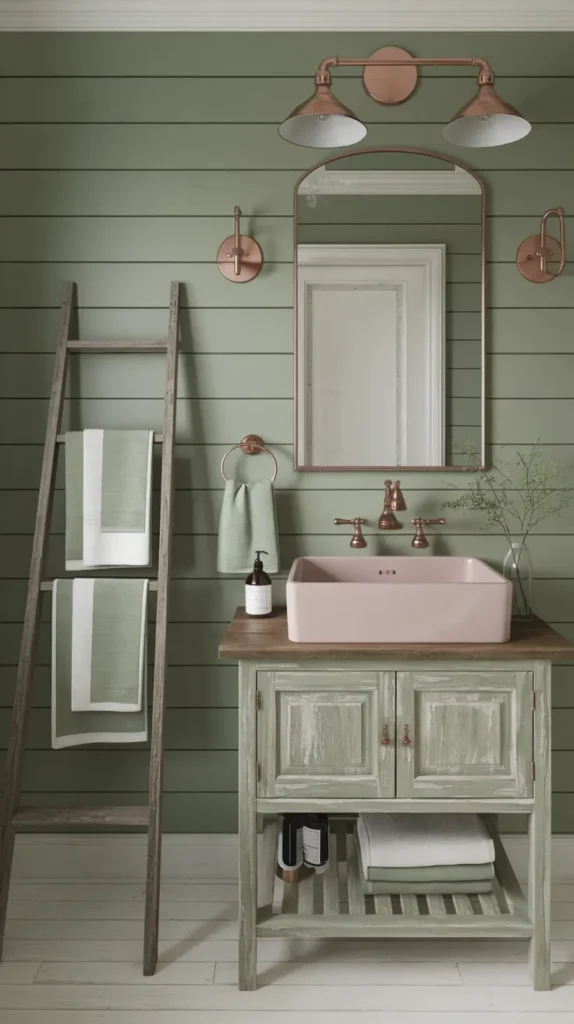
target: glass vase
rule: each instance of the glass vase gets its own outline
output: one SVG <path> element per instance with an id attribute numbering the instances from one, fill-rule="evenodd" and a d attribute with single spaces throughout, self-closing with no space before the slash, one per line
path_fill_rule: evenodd
<path id="1" fill-rule="evenodd" d="M 533 617 L 532 602 L 532 563 L 530 553 L 523 536 L 517 536 L 512 542 L 503 563 L 503 574 L 513 585 L 512 617 L 516 619 L 528 619 Z"/>

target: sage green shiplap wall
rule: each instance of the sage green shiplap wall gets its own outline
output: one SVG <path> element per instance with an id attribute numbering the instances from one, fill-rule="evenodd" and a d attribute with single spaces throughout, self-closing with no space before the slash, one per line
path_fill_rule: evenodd
<path id="1" fill-rule="evenodd" d="M 514 252 L 547 207 L 559 204 L 574 212 L 574 38 L 565 34 L 407 35 L 157 35 L 110 35 L 5 35 L 0 38 L 0 389 L 0 572 L 0 745 L 5 746 L 18 650 L 61 287 L 68 277 L 78 281 L 82 337 L 155 337 L 165 332 L 169 283 L 175 277 L 185 282 L 177 453 L 173 596 L 168 689 L 166 797 L 168 829 L 228 832 L 236 827 L 236 674 L 233 666 L 217 664 L 217 643 L 242 594 L 242 582 L 216 577 L 216 532 L 221 493 L 219 462 L 225 448 L 253 430 L 263 435 L 279 458 L 278 505 L 284 567 L 299 553 L 345 554 L 349 538 L 332 526 L 333 516 L 361 515 L 370 520 L 368 552 L 409 552 L 410 533 L 384 538 L 371 529 L 381 509 L 382 480 L 370 474 L 297 474 L 292 471 L 292 349 L 291 216 L 293 183 L 320 154 L 288 145 L 278 137 L 275 123 L 308 94 L 317 60 L 333 52 L 369 53 L 386 41 L 405 46 L 415 54 L 484 54 L 497 70 L 501 93 L 535 123 L 532 136 L 511 147 L 465 153 L 488 186 L 488 432 L 495 451 L 543 439 L 552 457 L 574 462 L 574 263 L 560 280 L 543 287 L 523 282 L 514 265 Z M 48 609 L 46 605 L 25 780 L 28 801 L 134 802 L 147 786 L 146 753 L 127 749 L 49 751 Z M 87 357 L 72 375 L 71 424 L 160 427 L 161 358 Z M 337 94 L 369 122 L 369 143 L 447 149 L 439 127 L 473 90 L 472 73 L 429 70 L 412 100 L 392 110 L 371 104 L 353 73 L 337 74 Z M 536 611 L 574 637 L 574 513 L 545 525 L 532 540 Z M 554 693 L 554 829 L 574 832 L 574 667 L 556 670 Z M 234 287 L 222 278 L 212 261 L 219 243 L 230 232 L 233 204 L 240 203 L 266 257 L 264 273 L 252 284 Z M 479 555 L 499 565 L 505 552 L 502 538 L 478 534 L 478 523 L 448 515 L 448 525 L 436 533 L 435 552 Z M 451 477 L 402 473 L 410 513 L 438 513 Z M 57 575 L 63 563 L 63 494 L 57 491 L 49 571 Z M 457 311 L 456 336 L 462 344 L 476 338 L 476 310 Z M 248 467 L 263 473 L 262 456 Z"/>

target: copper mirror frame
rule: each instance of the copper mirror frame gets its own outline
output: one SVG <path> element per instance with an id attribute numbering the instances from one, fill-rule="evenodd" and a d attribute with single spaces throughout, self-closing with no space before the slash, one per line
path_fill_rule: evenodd
<path id="1" fill-rule="evenodd" d="M 485 471 L 486 467 L 486 194 L 484 182 L 475 171 L 459 160 L 443 153 L 411 147 L 373 147 L 350 151 L 319 161 L 300 176 L 294 187 L 294 337 L 294 470 L 305 472 L 388 472 L 400 470 L 404 472 L 470 472 Z M 299 393 L 298 282 L 298 189 L 302 182 L 312 173 L 322 167 L 353 156 L 359 156 L 377 153 L 402 153 L 434 158 L 461 168 L 474 178 L 480 187 L 481 207 L 481 350 L 481 384 L 480 403 L 481 427 L 480 465 L 391 466 L 387 465 L 373 466 L 312 466 L 300 464 L 298 428 L 299 420 Z"/>

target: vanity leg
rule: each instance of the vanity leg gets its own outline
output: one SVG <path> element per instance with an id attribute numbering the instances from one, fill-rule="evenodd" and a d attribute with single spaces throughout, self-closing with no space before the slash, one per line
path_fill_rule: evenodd
<path id="1" fill-rule="evenodd" d="M 251 662 L 239 662 L 239 752 L 238 775 L 239 829 L 239 990 L 255 990 L 257 985 L 256 934 L 257 890 L 257 826 L 256 801 L 256 672 Z"/>
<path id="2" fill-rule="evenodd" d="M 538 662 L 535 667 L 534 754 L 535 771 L 533 812 L 529 817 L 528 837 L 529 841 L 529 885 L 528 896 L 529 910 L 534 930 L 530 943 L 529 958 L 531 978 L 534 990 L 548 990 L 551 986 L 550 916 L 551 896 L 551 759 L 551 690 L 550 685 L 551 667 L 549 662 Z"/>

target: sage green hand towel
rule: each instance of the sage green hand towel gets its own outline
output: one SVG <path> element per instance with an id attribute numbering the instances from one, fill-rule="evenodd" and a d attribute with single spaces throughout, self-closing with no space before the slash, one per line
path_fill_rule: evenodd
<path id="1" fill-rule="evenodd" d="M 417 894 L 422 895 L 475 894 L 492 892 L 493 886 L 492 880 L 460 881 L 396 882 L 376 882 L 363 879 L 363 889 L 366 894 L 377 895 L 398 895 Z"/>
<path id="2" fill-rule="evenodd" d="M 276 519 L 274 489 L 270 480 L 246 484 L 230 478 L 226 483 L 220 517 L 217 568 L 219 572 L 229 574 L 246 574 L 252 570 L 256 548 L 268 553 L 262 557 L 265 570 L 270 573 L 278 573 L 280 566 L 278 537 Z"/>
<path id="3" fill-rule="evenodd" d="M 483 864 L 453 865 L 440 865 L 415 867 L 374 867 L 370 866 L 364 871 L 366 879 L 373 882 L 413 882 L 420 883 L 437 881 L 442 882 L 458 882 L 491 880 L 494 876 L 494 864 L 490 862 Z"/>
<path id="4" fill-rule="evenodd" d="M 98 640 L 96 652 L 93 645 L 94 632 L 85 614 L 85 609 L 78 620 L 78 603 L 74 601 L 74 590 L 91 581 L 66 579 L 54 581 L 52 600 L 52 746 L 56 749 L 93 743 L 121 743 L 142 742 L 147 739 L 147 722 L 145 617 L 142 589 L 148 582 L 143 580 L 101 580 L 93 581 L 98 588 L 110 589 L 115 584 L 122 584 L 123 599 L 139 609 L 127 630 L 131 637 L 128 645 L 133 654 L 129 673 L 124 675 L 127 668 L 125 652 L 118 653 L 118 644 L 112 644 L 108 650 L 103 649 Z M 90 674 L 90 706 L 109 707 L 108 698 L 117 697 L 119 703 L 139 703 L 139 710 L 119 714 L 111 710 L 73 711 L 73 683 L 83 658 Z M 90 672 L 95 652 L 94 673 Z M 126 583 L 132 587 L 130 592 L 124 590 Z M 86 642 L 91 635 L 91 650 Z M 104 645 L 107 631 L 103 632 Z"/>

